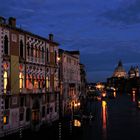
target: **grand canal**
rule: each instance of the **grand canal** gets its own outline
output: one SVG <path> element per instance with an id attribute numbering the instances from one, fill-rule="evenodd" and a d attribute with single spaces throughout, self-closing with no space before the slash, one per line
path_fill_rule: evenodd
<path id="1" fill-rule="evenodd" d="M 42 128 L 39 132 L 34 133 L 29 131 L 25 132 L 23 130 L 22 134 L 21 139 L 25 139 L 30 138 L 35 139 L 33 138 L 39 139 L 56 140 L 63 139 L 61 140 L 70 139 L 93 140 L 119 140 L 123 139 L 132 140 L 138 140 L 140 136 L 139 132 L 140 128 L 140 111 L 136 106 L 135 97 L 131 98 L 131 96 L 126 94 L 121 94 L 123 95 L 119 95 L 114 99 L 107 99 L 99 101 L 89 101 L 87 104 L 87 110 L 93 114 L 93 120 L 86 121 L 86 122 L 82 121 L 80 127 L 76 127 L 72 126 L 72 124 L 70 120 L 63 120 L 62 122 L 61 129 L 58 125 L 58 121 L 53 126 L 53 127 Z M 9 139 L 13 137 L 15 138 L 13 139 L 19 139 L 19 135 L 21 134 L 17 134 L 15 135 L 4 139 Z"/>

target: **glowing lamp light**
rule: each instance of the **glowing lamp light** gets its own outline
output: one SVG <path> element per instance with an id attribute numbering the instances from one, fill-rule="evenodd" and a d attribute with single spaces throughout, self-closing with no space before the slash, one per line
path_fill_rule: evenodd
<path id="1" fill-rule="evenodd" d="M 132 94 L 135 94 L 135 90 L 131 91 L 134 93 Z"/>
<path id="2" fill-rule="evenodd" d="M 7 120 L 5 115 L 3 118 L 3 123 L 6 124 Z"/>
<path id="3" fill-rule="evenodd" d="M 60 57 L 57 57 L 57 60 L 60 61 Z"/>
<path id="4" fill-rule="evenodd" d="M 107 104 L 106 101 L 102 101 L 102 107 L 106 107 Z"/>
<path id="5" fill-rule="evenodd" d="M 79 105 L 76 103 L 73 105 L 76 107 Z"/>
<path id="6" fill-rule="evenodd" d="M 80 102 L 76 105 L 80 106 Z"/>
<path id="7" fill-rule="evenodd" d="M 106 97 L 106 93 L 104 91 L 102 94 L 102 97 Z"/>
<path id="8" fill-rule="evenodd" d="M 138 108 L 140 108 L 140 101 L 138 101 Z"/>
<path id="9" fill-rule="evenodd" d="M 81 127 L 81 122 L 78 120 L 74 120 L 74 126 L 77 127 Z"/>

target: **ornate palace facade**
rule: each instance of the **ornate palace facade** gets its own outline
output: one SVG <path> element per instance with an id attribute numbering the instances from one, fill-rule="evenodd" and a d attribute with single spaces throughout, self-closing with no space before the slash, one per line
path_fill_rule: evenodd
<path id="1" fill-rule="evenodd" d="M 54 35 L 50 34 L 49 39 L 44 38 L 21 29 L 16 27 L 16 18 L 9 18 L 8 24 L 5 19 L 1 17 L 0 20 L 0 72 L 1 77 L 0 80 L 0 136 L 10 133 L 15 132 L 22 126 L 24 128 L 29 127 L 37 129 L 41 124 L 53 121 L 59 119 L 58 103 L 59 105 L 58 99 L 58 95 L 59 91 L 58 84 L 59 81 L 58 76 L 58 59 L 57 61 L 58 53 L 58 46 L 59 44 L 53 41 L 53 36 Z"/>

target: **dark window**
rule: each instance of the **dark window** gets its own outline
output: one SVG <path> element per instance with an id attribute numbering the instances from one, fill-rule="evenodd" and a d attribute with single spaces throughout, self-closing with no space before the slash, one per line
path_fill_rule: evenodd
<path id="1" fill-rule="evenodd" d="M 45 117 L 45 106 L 43 106 L 42 109 L 42 117 Z"/>
<path id="2" fill-rule="evenodd" d="M 47 108 L 47 114 L 49 114 L 49 105 Z"/>
<path id="3" fill-rule="evenodd" d="M 30 119 L 30 109 L 28 109 L 30 108 L 26 109 L 26 121 L 28 122 Z"/>
<path id="4" fill-rule="evenodd" d="M 55 50 L 55 63 L 57 63 L 57 52 Z"/>
<path id="5" fill-rule="evenodd" d="M 20 121 L 23 121 L 24 115 L 24 113 L 20 113 Z"/>
<path id="6" fill-rule="evenodd" d="M 24 97 L 21 97 L 20 100 L 20 107 L 23 107 L 24 105 Z"/>
<path id="7" fill-rule="evenodd" d="M 5 109 L 8 109 L 9 107 L 9 98 L 6 98 L 5 101 Z"/>
<path id="8" fill-rule="evenodd" d="M 31 57 L 33 57 L 33 49 L 34 49 L 32 45 L 31 47 Z"/>
<path id="9" fill-rule="evenodd" d="M 55 94 L 55 101 L 57 101 L 57 94 Z"/>
<path id="10" fill-rule="evenodd" d="M 23 41 L 21 39 L 20 44 L 20 57 L 24 58 L 23 57 Z"/>
<path id="11" fill-rule="evenodd" d="M 42 59 L 44 59 L 44 48 L 42 48 Z"/>
<path id="12" fill-rule="evenodd" d="M 27 46 L 27 54 L 29 57 L 29 52 L 30 48 L 29 43 Z"/>
<path id="13" fill-rule="evenodd" d="M 5 35 L 4 40 L 4 54 L 7 54 L 8 56 L 8 39 L 7 35 Z"/>
<path id="14" fill-rule="evenodd" d="M 47 47 L 46 54 L 46 60 L 48 63 L 49 59 L 49 52 Z"/>
<path id="15" fill-rule="evenodd" d="M 51 96 L 47 95 L 47 103 L 49 103 L 50 97 Z"/>
<path id="16" fill-rule="evenodd" d="M 55 103 L 55 112 L 57 112 L 57 103 Z"/>

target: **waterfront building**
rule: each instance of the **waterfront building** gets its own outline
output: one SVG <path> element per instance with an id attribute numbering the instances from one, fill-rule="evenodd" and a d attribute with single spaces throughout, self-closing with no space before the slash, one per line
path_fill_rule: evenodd
<path id="1" fill-rule="evenodd" d="M 126 92 L 124 91 L 127 89 L 125 89 L 127 77 L 128 77 L 127 74 L 127 72 L 125 70 L 121 61 L 119 61 L 117 66 L 114 71 L 112 76 L 109 78 L 107 78 L 107 86 L 112 87 L 113 87 L 120 93 Z"/>
<path id="2" fill-rule="evenodd" d="M 58 48 L 59 44 L 53 40 L 53 35 L 51 34 L 49 35 L 49 39 L 36 35 L 30 32 L 24 30 L 20 28 L 16 27 L 16 19 L 11 17 L 8 21 L 1 17 L 0 20 L 0 58 L 1 56 L 0 63 L 0 96 L 0 136 L 18 131 L 20 127 L 25 128 L 29 128 L 38 129 L 41 125 L 45 123 L 49 123 L 58 119 L 59 118 L 58 97 L 59 89 L 58 85 L 59 81 L 58 74 L 58 59 L 57 61 L 58 53 Z"/>
<path id="3" fill-rule="evenodd" d="M 74 104 L 75 105 L 76 103 L 76 106 L 78 101 L 81 93 L 80 88 L 81 81 L 80 80 L 80 64 L 79 66 L 80 59 L 80 55 L 79 51 L 68 51 L 60 49 L 59 48 L 60 62 L 60 76 L 62 87 L 62 109 L 63 115 L 70 113 L 71 110 Z"/>
<path id="4" fill-rule="evenodd" d="M 81 95 L 79 96 L 85 97 L 87 93 L 86 89 L 86 85 L 87 81 L 86 78 L 86 74 L 85 65 L 84 64 L 80 64 L 80 74 L 81 88 Z"/>

